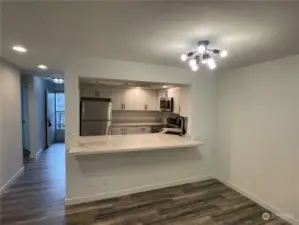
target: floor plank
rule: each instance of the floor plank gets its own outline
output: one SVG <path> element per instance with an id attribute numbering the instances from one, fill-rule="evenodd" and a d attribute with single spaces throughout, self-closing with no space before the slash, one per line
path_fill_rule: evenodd
<path id="1" fill-rule="evenodd" d="M 214 179 L 141 193 L 89 203 L 70 206 L 65 209 L 64 205 L 65 193 L 65 165 L 64 144 L 55 144 L 41 154 L 40 160 L 36 161 L 29 160 L 25 166 L 24 175 L 18 178 L 1 196 L 0 201 L 0 225 L 15 225 L 19 224 L 26 225 L 148 225 L 164 225 L 168 224 L 179 225 L 240 225 L 244 224 L 261 225 L 287 225 L 289 224 L 273 214 L 270 221 L 264 221 L 261 217 L 262 213 L 266 211 L 262 207 Z"/>

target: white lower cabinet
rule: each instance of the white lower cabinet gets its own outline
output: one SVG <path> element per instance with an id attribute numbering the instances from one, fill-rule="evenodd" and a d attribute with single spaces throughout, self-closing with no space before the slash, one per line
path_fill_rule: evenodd
<path id="1" fill-rule="evenodd" d="M 133 134 L 137 134 L 138 132 L 138 131 L 137 127 L 115 127 L 113 128 L 112 129 L 112 135 L 122 135 Z"/>
<path id="2" fill-rule="evenodd" d="M 139 127 L 137 128 L 138 130 L 139 135 L 140 134 L 144 134 L 151 133 L 151 127 Z"/>
<path id="3" fill-rule="evenodd" d="M 112 127 L 111 132 L 112 135 L 121 135 L 122 133 L 122 129 L 119 127 Z"/>
<path id="4" fill-rule="evenodd" d="M 137 127 L 113 127 L 112 130 L 112 135 L 119 135 L 136 134 L 144 134 L 151 133 L 151 127 L 149 126 L 144 126 L 140 127 L 136 126 Z"/>

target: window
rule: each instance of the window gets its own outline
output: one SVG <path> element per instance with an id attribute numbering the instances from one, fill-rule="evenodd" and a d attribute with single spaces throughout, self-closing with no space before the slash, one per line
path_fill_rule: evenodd
<path id="1" fill-rule="evenodd" d="M 55 94 L 55 98 L 56 116 L 56 130 L 64 130 L 65 128 L 65 97 L 64 93 L 57 93 Z"/>

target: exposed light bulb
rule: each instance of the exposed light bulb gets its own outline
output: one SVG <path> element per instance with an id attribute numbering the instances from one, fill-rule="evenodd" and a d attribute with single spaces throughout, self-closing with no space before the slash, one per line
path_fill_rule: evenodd
<path id="1" fill-rule="evenodd" d="M 219 55 L 221 56 L 219 57 L 223 57 L 222 58 L 227 56 L 228 54 L 229 53 L 225 50 L 221 50 L 223 51 L 220 51 Z"/>
<path id="2" fill-rule="evenodd" d="M 206 64 L 207 63 L 207 59 L 202 59 L 201 62 L 202 64 Z"/>
<path id="3" fill-rule="evenodd" d="M 16 45 L 12 47 L 13 50 L 18 52 L 25 53 L 27 52 L 27 49 L 25 47 L 18 45 Z"/>
<path id="4" fill-rule="evenodd" d="M 215 60 L 212 58 L 208 58 L 207 63 L 209 64 L 207 65 L 211 65 L 215 64 Z"/>
<path id="5" fill-rule="evenodd" d="M 213 65 L 209 65 L 209 68 L 212 70 L 216 68 L 216 64 L 211 64 Z"/>
<path id="6" fill-rule="evenodd" d="M 198 52 L 200 53 L 204 53 L 206 50 L 206 46 L 204 45 L 199 45 L 198 48 Z"/>
<path id="7" fill-rule="evenodd" d="M 192 59 L 189 61 L 189 65 L 192 67 L 196 66 L 197 64 L 196 59 Z"/>
<path id="8" fill-rule="evenodd" d="M 181 56 L 181 60 L 184 61 L 185 61 L 189 58 L 188 57 L 186 54 L 182 54 Z"/>
<path id="9" fill-rule="evenodd" d="M 194 72 L 198 71 L 199 67 L 197 64 L 196 66 L 192 66 L 191 70 L 192 68 L 192 72 L 193 70 Z"/>
<path id="10" fill-rule="evenodd" d="M 210 69 L 215 69 L 216 67 L 215 60 L 212 58 L 208 58 L 207 63 Z"/>

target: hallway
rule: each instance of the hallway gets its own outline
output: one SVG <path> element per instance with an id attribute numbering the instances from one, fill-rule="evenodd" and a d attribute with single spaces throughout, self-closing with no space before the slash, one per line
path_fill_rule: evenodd
<path id="1" fill-rule="evenodd" d="M 29 161 L 24 170 L 24 175 L 20 176 L 1 196 L 0 203 L 0 224 L 3 225 L 21 224 L 28 225 L 35 225 L 39 224 L 48 225 L 52 224 L 59 225 L 64 224 L 64 210 L 65 188 L 65 144 L 55 144 L 43 151 L 38 161 Z"/>

